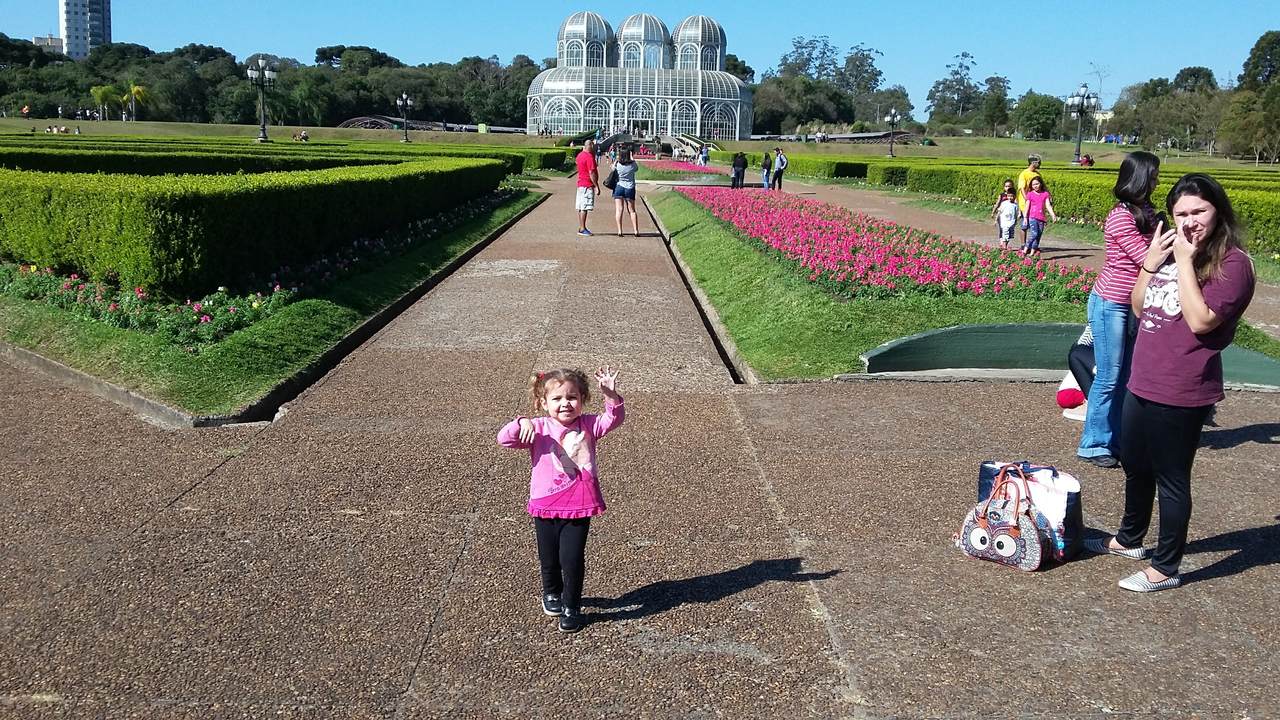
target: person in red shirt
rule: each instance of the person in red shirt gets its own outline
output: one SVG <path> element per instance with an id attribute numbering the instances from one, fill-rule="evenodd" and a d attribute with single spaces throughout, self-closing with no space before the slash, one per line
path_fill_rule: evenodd
<path id="1" fill-rule="evenodd" d="M 589 212 L 593 210 L 595 197 L 600 194 L 598 172 L 595 154 L 595 141 L 589 138 L 584 144 L 583 150 L 576 156 L 577 176 L 578 174 L 575 204 L 575 208 L 578 214 L 579 222 L 578 235 L 588 237 L 592 235 L 591 231 L 587 228 L 587 219 Z"/>

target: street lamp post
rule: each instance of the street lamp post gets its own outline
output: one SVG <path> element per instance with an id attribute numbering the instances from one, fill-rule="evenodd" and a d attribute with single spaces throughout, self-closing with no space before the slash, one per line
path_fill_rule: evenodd
<path id="1" fill-rule="evenodd" d="M 901 120 L 901 115 L 895 108 L 891 108 L 883 120 L 890 126 L 889 157 L 895 157 L 894 150 L 894 144 L 896 129 Z"/>
<path id="2" fill-rule="evenodd" d="M 1098 94 L 1090 92 L 1087 84 L 1082 84 L 1074 93 L 1068 96 L 1066 103 L 1072 117 L 1077 118 L 1077 131 L 1073 164 L 1078 166 L 1081 162 L 1082 125 L 1084 116 L 1097 111 L 1100 107 L 1100 100 Z"/>
<path id="3" fill-rule="evenodd" d="M 258 88 L 260 104 L 260 131 L 257 141 L 261 143 L 270 142 L 267 133 L 267 113 L 265 103 L 266 91 L 273 87 L 276 77 L 275 69 L 269 68 L 266 58 L 259 56 L 255 65 L 251 63 L 247 70 L 247 74 L 252 84 Z"/>
<path id="4" fill-rule="evenodd" d="M 408 134 L 407 117 L 408 113 L 412 110 L 414 103 L 413 99 L 405 93 L 403 91 L 400 96 L 396 98 L 396 105 L 401 110 L 402 118 L 403 138 L 401 142 L 406 143 L 411 142 Z"/>

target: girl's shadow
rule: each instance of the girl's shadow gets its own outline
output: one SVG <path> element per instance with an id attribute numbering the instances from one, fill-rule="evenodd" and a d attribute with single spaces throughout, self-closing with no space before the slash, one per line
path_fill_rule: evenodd
<path id="1" fill-rule="evenodd" d="M 583 598 L 583 604 L 603 611 L 596 620 L 627 620 L 658 614 L 686 604 L 704 604 L 714 602 L 769 581 L 800 582 L 826 579 L 838 574 L 839 570 L 816 573 L 801 572 L 801 558 L 757 560 L 735 569 L 685 579 L 659 581 L 633 590 L 616 599 L 600 598 Z"/>
<path id="2" fill-rule="evenodd" d="M 1185 552 L 1189 554 L 1209 552 L 1237 551 L 1205 567 L 1184 574 L 1183 580 L 1187 583 L 1234 575 L 1255 567 L 1280 563 L 1280 523 L 1269 526 L 1234 531 L 1192 542 L 1187 545 Z"/>

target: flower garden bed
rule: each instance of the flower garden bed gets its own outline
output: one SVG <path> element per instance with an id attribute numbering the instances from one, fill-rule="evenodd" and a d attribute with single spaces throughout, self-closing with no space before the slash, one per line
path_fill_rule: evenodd
<path id="1" fill-rule="evenodd" d="M 808 279 L 844 297 L 873 299 L 918 294 L 932 296 L 1000 296 L 1021 300 L 1043 300 L 1084 303 L 1097 273 L 1083 267 L 1024 257 L 1015 252 L 947 238 L 858 213 L 834 205 L 776 192 L 698 187 L 677 190 L 758 244 L 807 274 Z"/>

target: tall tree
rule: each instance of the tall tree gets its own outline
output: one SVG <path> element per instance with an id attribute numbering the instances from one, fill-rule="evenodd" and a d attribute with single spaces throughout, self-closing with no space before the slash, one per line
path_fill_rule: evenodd
<path id="1" fill-rule="evenodd" d="M 1179 92 L 1197 92 L 1218 90 L 1218 85 L 1212 72 L 1209 68 L 1201 66 L 1185 67 L 1177 73 L 1172 83 L 1173 90 Z"/>
<path id="2" fill-rule="evenodd" d="M 1248 90 L 1260 90 L 1280 78 L 1280 31 L 1267 31 L 1257 40 L 1243 66 L 1242 72 L 1238 79 L 1239 87 Z"/>
<path id="3" fill-rule="evenodd" d="M 879 89 L 883 80 L 883 73 L 876 65 L 876 58 L 883 56 L 883 52 L 860 43 L 850 48 L 842 66 L 837 71 L 834 79 L 837 86 L 856 97 L 862 97 Z"/>
<path id="4" fill-rule="evenodd" d="M 785 78 L 800 76 L 816 80 L 830 81 L 834 79 L 838 68 L 836 48 L 831 44 L 828 36 L 816 36 L 807 38 L 798 36 L 792 39 L 792 49 L 784 54 L 780 59 L 777 74 Z"/>
<path id="5" fill-rule="evenodd" d="M 1062 116 L 1062 102 L 1054 96 L 1040 94 L 1030 90 L 1019 99 L 1011 117 L 1012 122 L 1022 131 L 1025 136 L 1034 139 L 1047 139 L 1051 137 Z"/>
<path id="6" fill-rule="evenodd" d="M 734 54 L 731 53 L 726 55 L 725 62 L 725 71 L 737 77 L 745 83 L 750 85 L 755 83 L 755 70 L 750 66 L 739 58 Z"/>
<path id="7" fill-rule="evenodd" d="M 984 128 L 990 128 L 993 138 L 999 126 L 1008 122 L 1009 116 L 1009 101 L 1008 97 L 1009 83 L 1007 78 L 997 75 L 992 75 L 985 80 L 986 89 L 984 93 L 979 113 L 979 120 Z"/>
<path id="8" fill-rule="evenodd" d="M 973 55 L 965 50 L 954 56 L 954 61 L 946 66 L 949 72 L 947 76 L 936 81 L 931 88 L 927 97 L 931 114 L 949 115 L 963 117 L 966 111 L 973 111 L 982 93 L 972 79 L 972 70 L 977 64 Z"/>

